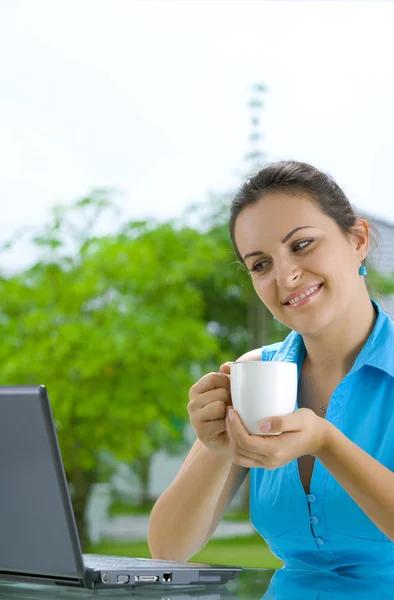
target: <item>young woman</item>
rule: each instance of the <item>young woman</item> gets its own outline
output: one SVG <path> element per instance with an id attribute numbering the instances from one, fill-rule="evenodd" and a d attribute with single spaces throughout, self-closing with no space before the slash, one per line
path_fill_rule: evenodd
<path id="1" fill-rule="evenodd" d="M 148 540 L 153 557 L 186 560 L 206 544 L 250 468 L 251 521 L 276 555 L 290 568 L 353 568 L 394 570 L 394 322 L 370 296 L 365 283 L 365 259 L 369 250 L 370 230 L 367 220 L 357 217 L 343 192 L 331 178 L 310 165 L 292 160 L 268 165 L 244 183 L 236 195 L 231 206 L 230 233 L 238 258 L 248 269 L 257 295 L 275 317 L 292 330 L 284 341 L 249 352 L 237 360 L 275 360 L 297 362 L 299 381 L 296 411 L 292 414 L 268 419 L 261 423 L 261 432 L 284 432 L 276 437 L 250 435 L 233 409 L 227 377 L 214 373 L 203 376 L 191 389 L 188 409 L 197 439 L 176 478 L 158 500 L 152 512 Z M 229 372 L 229 364 L 224 364 L 220 371 Z"/>

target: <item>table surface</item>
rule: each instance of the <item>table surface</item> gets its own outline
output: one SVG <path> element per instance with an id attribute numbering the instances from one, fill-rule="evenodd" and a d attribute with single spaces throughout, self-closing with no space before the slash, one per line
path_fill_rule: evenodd
<path id="1" fill-rule="evenodd" d="M 133 588 L 92 591 L 74 588 L 65 588 L 56 586 L 21 583 L 0 582 L 0 600 L 10 599 L 17 600 L 83 600 L 100 597 L 102 600 L 129 597 L 135 600 L 252 600 L 267 599 L 286 600 L 361 600 L 394 600 L 394 575 L 378 574 L 364 578 L 350 574 L 319 571 L 297 571 L 283 568 L 278 570 L 266 569 L 245 569 L 233 580 L 224 585 L 176 586 L 147 586 L 137 589 Z"/>

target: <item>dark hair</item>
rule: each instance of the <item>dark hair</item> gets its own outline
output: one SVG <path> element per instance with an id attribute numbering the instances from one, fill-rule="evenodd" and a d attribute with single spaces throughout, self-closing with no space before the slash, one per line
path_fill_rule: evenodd
<path id="1" fill-rule="evenodd" d="M 245 181 L 237 192 L 231 203 L 229 226 L 231 239 L 238 258 L 242 263 L 244 262 L 239 252 L 235 240 L 234 231 L 237 217 L 246 207 L 255 203 L 263 197 L 265 193 L 273 193 L 278 192 L 296 195 L 306 194 L 310 196 L 324 213 L 335 221 L 343 233 L 349 236 L 352 232 L 357 219 L 356 212 L 344 193 L 331 176 L 306 163 L 288 160 L 268 164 Z"/>

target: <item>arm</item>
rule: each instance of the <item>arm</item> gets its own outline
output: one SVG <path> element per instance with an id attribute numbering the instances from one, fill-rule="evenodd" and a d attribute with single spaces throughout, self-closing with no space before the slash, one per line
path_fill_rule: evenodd
<path id="1" fill-rule="evenodd" d="M 326 426 L 325 442 L 320 450 L 314 454 L 324 465 L 365 513 L 388 538 L 394 541 L 394 473 L 387 468 L 351 441 L 329 422 L 323 421 Z"/>
<path id="2" fill-rule="evenodd" d="M 231 452 L 212 449 L 197 439 L 174 480 L 158 499 L 151 512 L 148 536 L 148 543 L 153 558 L 172 559 L 182 561 L 187 560 L 205 545 L 217 527 L 226 509 L 245 478 L 249 469 L 233 463 Z M 246 353 L 239 360 L 260 360 L 261 349 Z M 223 405 L 223 416 L 225 416 L 225 405 Z M 217 417 L 211 423 L 219 422 Z M 215 403 L 212 395 L 212 407 Z M 203 396 L 207 396 L 208 392 L 204 392 Z"/>
<path id="3" fill-rule="evenodd" d="M 218 524 L 225 509 L 244 478 L 247 469 L 234 465 L 231 457 L 217 453 L 205 447 L 198 439 L 192 448 L 181 470 L 171 484 L 159 498 L 152 510 L 149 524 L 148 543 L 153 558 L 182 561 L 186 561 L 203 547 L 210 537 L 214 517 Z"/>

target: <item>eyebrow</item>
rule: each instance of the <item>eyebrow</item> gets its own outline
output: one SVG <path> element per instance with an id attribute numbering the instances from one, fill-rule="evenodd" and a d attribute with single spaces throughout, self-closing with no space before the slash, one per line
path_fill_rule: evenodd
<path id="1" fill-rule="evenodd" d="M 314 226 L 299 226 L 290 231 L 285 237 L 281 240 L 282 244 L 286 243 L 291 237 L 294 233 L 302 229 L 310 228 L 314 228 Z M 265 254 L 263 251 L 259 250 L 248 253 L 243 257 L 244 262 L 248 258 L 252 256 L 255 256 Z"/>

